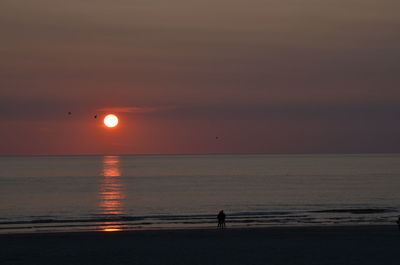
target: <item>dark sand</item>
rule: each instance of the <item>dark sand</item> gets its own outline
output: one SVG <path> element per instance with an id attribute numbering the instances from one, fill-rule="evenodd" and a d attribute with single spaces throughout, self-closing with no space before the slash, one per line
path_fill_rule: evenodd
<path id="1" fill-rule="evenodd" d="M 0 264 L 117 264 L 211 264 L 241 264 L 245 265 L 264 264 L 335 264 L 373 264 L 377 265 L 386 264 L 400 264 L 400 233 L 397 226 L 344 226 L 340 227 L 289 227 L 267 228 L 212 230 L 181 230 L 147 231 L 113 232 L 92 232 L 0 235 Z"/>

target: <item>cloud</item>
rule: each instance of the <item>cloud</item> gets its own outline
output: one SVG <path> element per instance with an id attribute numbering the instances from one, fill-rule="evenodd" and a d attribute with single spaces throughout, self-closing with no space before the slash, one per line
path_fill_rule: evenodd
<path id="1" fill-rule="evenodd" d="M 97 109 L 97 111 L 104 112 L 127 113 L 149 113 L 160 112 L 162 111 L 175 109 L 177 107 L 171 106 L 163 106 L 161 107 L 109 107 Z"/>

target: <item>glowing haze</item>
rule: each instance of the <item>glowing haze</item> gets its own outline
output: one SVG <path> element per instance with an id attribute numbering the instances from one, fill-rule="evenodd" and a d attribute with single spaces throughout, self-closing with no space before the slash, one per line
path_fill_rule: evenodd
<path id="1" fill-rule="evenodd" d="M 0 155 L 63 154 L 193 153 L 371 152 L 400 152 L 400 33 L 399 1 L 346 0 L 196 1 L 164 1 L 48 0 L 26 1 L 3 0 L 0 4 L 1 15 L 0 80 Z M 114 113 L 123 121 L 113 130 L 104 129 L 103 118 L 106 113 Z"/>

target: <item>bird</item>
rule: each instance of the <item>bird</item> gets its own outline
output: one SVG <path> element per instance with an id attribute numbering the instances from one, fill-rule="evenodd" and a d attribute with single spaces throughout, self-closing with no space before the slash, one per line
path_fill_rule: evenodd
<path id="1" fill-rule="evenodd" d="M 94 115 L 95 120 L 97 117 L 97 115 Z"/>
<path id="2" fill-rule="evenodd" d="M 217 135 L 216 139 L 218 140 L 219 138 Z"/>
<path id="3" fill-rule="evenodd" d="M 71 115 L 73 113 L 69 111 L 68 114 L 69 115 Z"/>

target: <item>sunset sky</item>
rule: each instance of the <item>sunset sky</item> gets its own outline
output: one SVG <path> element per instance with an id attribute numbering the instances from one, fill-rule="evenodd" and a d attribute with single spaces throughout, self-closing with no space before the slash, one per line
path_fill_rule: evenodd
<path id="1" fill-rule="evenodd" d="M 187 0 L 95 0 L 41 0 L 29 1 L 1 0 L 0 8 L 0 155 L 200 153 L 293 153 L 326 152 L 400 152 L 400 0 L 248 0 L 195 1 Z M 106 128 L 101 121 L 107 113 L 115 113 L 121 121 L 116 128 Z"/>

